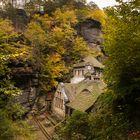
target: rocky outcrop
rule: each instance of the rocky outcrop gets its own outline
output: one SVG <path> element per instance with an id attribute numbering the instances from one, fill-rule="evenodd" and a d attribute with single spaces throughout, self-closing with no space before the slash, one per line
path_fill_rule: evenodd
<path id="1" fill-rule="evenodd" d="M 88 44 L 88 45 L 90 48 L 94 48 L 94 50 L 98 51 L 102 51 L 102 49 L 101 45 L 103 41 L 102 37 L 101 24 L 99 21 L 91 19 L 87 19 L 83 21 L 78 23 L 76 27 L 77 31 L 77 34 L 83 37 Z"/>
<path id="2" fill-rule="evenodd" d="M 98 21 L 92 19 L 88 19 L 82 22 L 79 22 L 77 26 L 77 33 L 80 35 L 89 43 L 101 44 L 102 40 L 100 37 L 102 33 L 101 32 L 101 23 Z"/>
<path id="3" fill-rule="evenodd" d="M 25 73 L 27 74 L 23 73 L 16 73 L 14 76 L 13 80 L 16 81 L 16 86 L 21 89 L 21 93 L 20 95 L 16 97 L 17 102 L 18 102 L 25 108 L 26 112 L 28 112 L 32 110 L 32 108 L 34 105 L 38 95 L 37 92 L 37 88 L 38 90 L 37 86 L 38 82 L 37 84 L 38 79 L 37 74 L 31 74 L 27 73 L 29 74 Z"/>

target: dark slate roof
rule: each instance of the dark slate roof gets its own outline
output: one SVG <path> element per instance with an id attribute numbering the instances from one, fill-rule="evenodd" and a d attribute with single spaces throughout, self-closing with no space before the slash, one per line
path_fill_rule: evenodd
<path id="1" fill-rule="evenodd" d="M 77 84 L 75 84 L 76 86 L 75 85 L 75 90 L 65 94 L 68 94 L 66 95 L 70 94 L 74 95 L 73 98 L 73 100 L 68 103 L 67 102 L 67 106 L 76 110 L 83 111 L 83 112 L 90 108 L 95 102 L 99 96 L 100 96 L 102 92 L 103 93 L 105 86 L 104 82 L 100 81 L 96 82 L 92 80 L 93 81 L 85 81 L 85 80 Z M 72 94 L 73 93 L 75 94 Z"/>
<path id="2" fill-rule="evenodd" d="M 104 65 L 102 64 L 95 58 L 91 55 L 90 55 L 86 57 L 82 60 L 83 61 L 79 63 L 74 65 L 75 69 L 77 67 L 83 67 L 87 65 L 88 64 L 90 64 L 94 66 L 94 67 L 103 68 L 104 68 Z"/>

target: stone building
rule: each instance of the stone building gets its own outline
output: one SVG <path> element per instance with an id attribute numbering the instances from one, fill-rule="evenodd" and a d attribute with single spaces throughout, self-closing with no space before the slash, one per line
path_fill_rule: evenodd
<path id="1" fill-rule="evenodd" d="M 85 58 L 80 62 L 74 66 L 73 71 L 73 76 L 70 83 L 60 83 L 57 88 L 56 92 L 55 92 L 52 104 L 52 112 L 58 116 L 59 116 L 62 118 L 66 117 L 67 115 L 71 115 L 74 110 L 78 110 L 84 112 L 90 112 L 95 102 L 100 95 L 104 91 L 105 85 L 101 78 L 102 76 L 102 70 L 104 67 L 102 64 L 93 57 L 91 56 L 89 56 Z"/>
<path id="2" fill-rule="evenodd" d="M 73 76 L 72 80 L 71 78 L 71 83 L 77 83 L 85 79 L 85 78 L 88 79 L 93 80 L 97 81 L 95 80 L 100 80 L 100 79 L 102 76 L 102 70 L 104 67 L 99 61 L 90 55 L 88 56 L 79 62 L 78 64 L 74 65 Z"/>

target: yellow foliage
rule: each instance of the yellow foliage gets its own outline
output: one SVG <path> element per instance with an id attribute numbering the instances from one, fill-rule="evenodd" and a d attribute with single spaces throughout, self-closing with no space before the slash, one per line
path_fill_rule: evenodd
<path id="1" fill-rule="evenodd" d="M 49 56 L 48 55 L 46 67 L 48 68 L 49 73 L 50 73 L 52 78 L 54 78 L 61 77 L 63 72 L 67 71 L 66 70 L 64 63 L 62 60 L 62 56 L 57 53 L 53 54 Z"/>
<path id="2" fill-rule="evenodd" d="M 36 23 L 38 22 L 31 22 L 28 26 L 28 28 L 25 34 L 26 37 L 31 41 L 33 45 L 37 45 L 41 44 L 44 45 L 46 41 L 47 37 L 46 39 L 46 34 L 44 30 L 41 28 L 39 24 Z"/>
<path id="3" fill-rule="evenodd" d="M 45 31 L 50 30 L 50 29 L 54 23 L 54 19 L 47 14 L 46 14 L 43 16 L 37 15 L 37 13 L 34 17 L 34 21 L 35 21 L 41 24 L 41 26 Z"/>
<path id="4" fill-rule="evenodd" d="M 16 60 L 19 58 L 24 59 L 28 59 L 30 57 L 30 53 L 31 51 L 30 47 L 27 46 L 20 40 L 21 34 L 17 33 L 14 29 L 10 21 L 8 20 L 0 20 L 0 55 L 1 53 L 0 58 L 0 60 L 7 61 L 10 59 L 11 61 L 11 59 Z"/>
<path id="5" fill-rule="evenodd" d="M 64 35 L 65 35 L 62 29 L 63 28 L 56 27 L 54 29 L 53 27 L 52 34 L 53 38 L 58 41 L 62 41 L 64 39 Z"/>
<path id="6" fill-rule="evenodd" d="M 68 39 L 69 40 L 73 40 L 75 38 L 76 32 L 74 29 L 74 27 L 73 29 L 70 25 L 66 24 L 62 24 L 64 25 L 62 26 L 65 36 L 66 41 Z"/>
<path id="7" fill-rule="evenodd" d="M 65 66 L 63 59 L 62 61 L 62 56 L 60 54 L 56 53 L 53 54 L 48 56 L 45 61 L 46 63 L 44 67 L 45 73 L 47 70 L 48 77 L 45 78 L 48 78 L 49 80 L 49 84 L 48 86 L 52 87 L 56 87 L 58 83 L 56 79 L 57 78 L 63 77 L 62 76 L 63 74 L 67 72 L 67 70 Z M 43 76 L 45 77 L 45 75 Z"/>
<path id="8" fill-rule="evenodd" d="M 76 55 L 81 55 L 82 57 L 88 54 L 89 54 L 89 49 L 86 43 L 82 37 L 76 37 L 76 38 L 74 41 L 73 53 L 74 51 L 76 57 Z"/>
<path id="9" fill-rule="evenodd" d="M 89 9 L 85 8 L 81 8 L 83 9 L 76 9 L 75 12 L 77 16 L 77 18 L 80 20 L 84 20 L 88 18 L 86 17 L 90 14 L 91 10 L 89 13 Z"/>
<path id="10" fill-rule="evenodd" d="M 13 29 L 11 22 L 8 20 L 0 20 L 0 37 L 1 35 L 2 34 L 7 35 L 11 35 L 13 33 L 17 33 L 14 31 L 14 27 Z"/>
<path id="11" fill-rule="evenodd" d="M 90 18 L 98 20 L 103 23 L 104 15 L 104 14 L 102 10 L 95 9 L 95 10 L 88 7 L 81 9 L 82 8 L 75 10 L 66 7 L 56 9 L 56 11 L 50 16 L 46 14 L 42 16 L 38 15 L 35 15 L 32 22 L 30 23 L 26 32 L 26 36 L 31 42 L 33 46 L 33 49 L 35 53 L 33 53 L 35 58 L 35 60 L 37 56 L 39 58 L 36 60 L 36 67 L 38 63 L 42 71 L 41 74 L 42 78 L 41 80 L 43 89 L 48 89 L 49 90 L 55 86 L 57 85 L 57 80 L 62 78 L 64 74 L 66 74 L 73 63 L 74 63 L 84 57 L 89 53 L 89 48 L 88 48 L 86 43 L 82 37 L 77 37 L 77 32 L 74 27 L 78 22 L 79 19 L 86 20 L 84 19 Z M 45 88 L 45 82 L 46 83 L 46 87 L 48 88 Z M 67 68 L 64 66 L 67 65 Z M 68 63 L 70 64 L 65 64 Z"/>
<path id="12" fill-rule="evenodd" d="M 63 12 L 62 10 L 58 8 L 54 13 L 53 16 L 54 14 L 54 18 L 57 22 L 61 23 L 70 24 L 74 24 L 78 22 L 77 19 L 75 12 L 72 10 L 65 9 Z"/>
<path id="13" fill-rule="evenodd" d="M 105 14 L 103 10 L 99 9 L 96 9 L 91 11 L 90 9 L 87 17 L 87 18 L 91 18 L 99 21 L 103 24 L 105 24 L 106 15 Z"/>
<path id="14" fill-rule="evenodd" d="M 54 64 L 60 61 L 61 61 L 61 55 L 60 55 L 56 53 L 57 54 L 53 54 L 50 56 L 48 56 L 47 61 L 48 59 L 48 64 Z"/>

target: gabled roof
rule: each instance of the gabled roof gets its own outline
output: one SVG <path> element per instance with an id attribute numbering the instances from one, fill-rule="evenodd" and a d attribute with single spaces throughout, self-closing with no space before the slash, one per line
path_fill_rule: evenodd
<path id="1" fill-rule="evenodd" d="M 77 85 L 76 93 L 75 95 L 75 99 L 71 102 L 68 103 L 67 106 L 76 110 L 82 111 L 83 112 L 89 109 L 95 102 L 99 96 L 103 93 L 105 86 L 105 85 L 102 81 L 98 82 L 92 81 L 83 81 L 78 84 Z M 87 92 L 82 92 L 85 91 L 86 88 L 89 92 L 85 93 Z"/>
<path id="2" fill-rule="evenodd" d="M 87 94 L 89 95 L 84 94 L 80 93 L 82 94 L 78 94 L 75 99 L 75 100 L 67 104 L 68 107 L 69 105 L 69 107 L 79 111 L 85 112 L 87 110 L 93 105 L 101 93 L 91 94 Z"/>
<path id="3" fill-rule="evenodd" d="M 94 66 L 94 67 L 103 68 L 104 68 L 104 65 L 99 62 L 96 58 L 91 55 L 90 55 L 86 57 L 82 60 L 82 61 L 74 65 L 74 67 L 83 67 L 87 65 L 88 64 L 90 64 Z"/>
<path id="4" fill-rule="evenodd" d="M 95 67 L 104 68 L 104 65 L 99 62 L 96 58 L 91 55 L 88 56 L 83 59 L 86 63 L 90 63 Z"/>
<path id="5" fill-rule="evenodd" d="M 78 85 L 69 83 L 64 83 L 64 87 L 65 93 L 67 96 L 69 101 L 73 101 L 75 99 L 76 91 L 76 86 Z"/>

